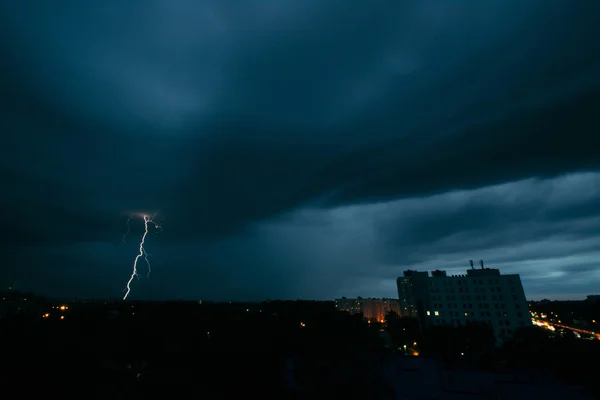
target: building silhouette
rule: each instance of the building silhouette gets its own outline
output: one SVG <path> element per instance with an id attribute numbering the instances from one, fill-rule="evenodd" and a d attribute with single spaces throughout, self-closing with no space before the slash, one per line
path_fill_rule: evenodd
<path id="1" fill-rule="evenodd" d="M 465 275 L 448 276 L 445 271 L 435 270 L 429 276 L 428 272 L 405 271 L 404 276 L 397 279 L 398 291 L 401 308 L 409 315 L 417 317 L 422 327 L 445 325 L 460 326 L 472 322 L 485 322 L 493 328 L 497 340 L 501 342 L 512 336 L 516 329 L 528 326 L 532 324 L 524 291 L 519 274 L 501 275 L 498 269 L 484 268 L 482 260 L 480 269 L 470 268 Z"/>

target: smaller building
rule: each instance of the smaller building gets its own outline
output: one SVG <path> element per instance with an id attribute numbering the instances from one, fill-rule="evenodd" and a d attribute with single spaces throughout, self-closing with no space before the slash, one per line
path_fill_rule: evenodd
<path id="1" fill-rule="evenodd" d="M 428 303 L 429 285 L 429 275 L 427 271 L 418 271 L 408 270 L 404 272 L 403 277 L 397 278 L 397 284 L 401 313 L 404 316 L 419 318 L 419 317 L 423 318 L 425 314 L 425 303 Z"/>
<path id="2" fill-rule="evenodd" d="M 345 311 L 354 314 L 362 313 L 365 318 L 370 321 L 384 322 L 385 320 L 386 314 L 392 311 L 402 316 L 402 311 L 398 299 L 390 299 L 384 298 L 380 299 L 372 298 L 363 299 L 361 296 L 355 299 L 350 299 L 343 297 L 340 299 L 335 299 L 336 306 L 339 311 Z"/>
<path id="3" fill-rule="evenodd" d="M 355 314 L 362 313 L 364 309 L 363 300 L 361 297 L 352 299 L 353 298 L 349 298 L 344 297 L 335 300 L 337 310 L 342 311 L 348 312 L 351 314 Z"/>

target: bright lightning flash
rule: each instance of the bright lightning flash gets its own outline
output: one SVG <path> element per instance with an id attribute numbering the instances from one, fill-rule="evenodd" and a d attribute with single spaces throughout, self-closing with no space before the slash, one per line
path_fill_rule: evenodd
<path id="1" fill-rule="evenodd" d="M 144 222 L 144 226 L 145 230 L 139 245 L 139 253 L 134 260 L 132 273 L 127 283 L 126 288 L 126 292 L 123 298 L 124 301 L 128 296 L 130 292 L 130 285 L 134 277 L 139 277 L 137 270 L 137 265 L 139 258 L 143 256 L 148 266 L 148 277 L 151 271 L 150 264 L 148 260 L 148 256 L 144 247 L 146 237 L 149 231 L 149 224 L 151 224 L 157 229 L 162 230 L 162 227 L 153 220 L 154 216 L 150 217 L 146 214 L 142 215 Z"/>

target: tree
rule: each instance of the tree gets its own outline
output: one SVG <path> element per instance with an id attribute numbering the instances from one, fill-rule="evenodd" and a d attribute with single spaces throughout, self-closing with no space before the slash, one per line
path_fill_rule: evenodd
<path id="1" fill-rule="evenodd" d="M 466 346 L 470 354 L 484 354 L 493 352 L 495 345 L 495 336 L 492 327 L 486 323 L 476 322 L 471 322 L 461 329 L 466 339 Z"/>
<path id="2" fill-rule="evenodd" d="M 400 317 L 395 313 L 389 313 L 386 318 L 387 324 L 387 330 L 390 334 L 394 343 L 399 347 L 406 345 L 412 345 L 413 342 L 418 342 L 420 338 L 419 325 L 417 319 L 406 317 Z"/>
<path id="3" fill-rule="evenodd" d="M 400 315 L 394 311 L 392 310 L 391 310 L 386 313 L 385 320 L 386 322 L 395 321 L 400 319 Z"/>

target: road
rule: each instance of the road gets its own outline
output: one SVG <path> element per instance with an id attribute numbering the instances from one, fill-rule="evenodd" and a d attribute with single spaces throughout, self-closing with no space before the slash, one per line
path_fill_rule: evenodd
<path id="1" fill-rule="evenodd" d="M 576 332 L 594 336 L 599 340 L 600 340 L 600 333 L 597 333 L 565 325 L 548 321 L 543 319 L 539 319 L 533 318 L 532 320 L 541 324 L 549 325 L 554 327 L 566 329 Z"/>

